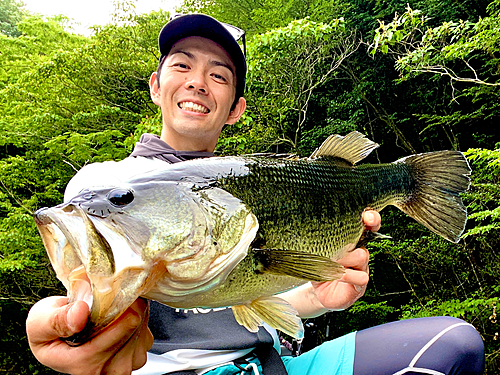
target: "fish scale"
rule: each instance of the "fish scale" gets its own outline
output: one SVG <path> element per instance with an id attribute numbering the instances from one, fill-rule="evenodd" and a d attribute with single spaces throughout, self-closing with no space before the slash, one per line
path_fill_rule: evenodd
<path id="1" fill-rule="evenodd" d="M 249 206 L 259 219 L 260 231 L 266 242 L 265 246 L 272 248 L 301 249 L 309 247 L 320 255 L 331 257 L 333 249 L 339 245 L 339 238 L 345 238 L 342 246 L 359 237 L 363 229 L 361 214 L 367 206 L 381 211 L 390 201 L 407 195 L 412 183 L 407 168 L 395 164 L 377 168 L 355 168 L 340 165 L 335 160 L 323 162 L 319 165 L 311 161 L 290 162 L 268 161 L 262 166 L 258 159 L 248 158 L 246 162 L 250 171 L 247 175 L 236 178 L 232 177 L 218 181 L 218 185 L 240 199 Z M 293 239 L 283 235 L 290 227 L 299 232 L 300 244 L 295 244 Z M 287 181 L 281 183 L 274 189 L 276 181 Z M 325 242 L 330 243 L 329 249 L 325 247 Z M 399 191 L 395 191 L 395 186 L 399 186 Z"/>
<path id="2" fill-rule="evenodd" d="M 306 160 L 303 165 L 285 166 L 281 163 L 269 161 L 264 168 L 260 168 L 259 159 L 247 158 L 246 163 L 250 168 L 250 174 L 236 178 L 232 177 L 219 180 L 219 186 L 236 196 L 249 206 L 259 219 L 260 246 L 273 249 L 283 249 L 313 253 L 333 259 L 339 259 L 348 251 L 354 249 L 364 229 L 360 215 L 366 207 L 380 210 L 392 201 L 405 196 L 404 192 L 410 190 L 412 182 L 409 178 L 398 178 L 399 191 L 395 191 L 393 174 L 401 175 L 401 170 L 406 168 L 396 165 L 370 169 L 362 168 L 358 170 L 346 167 L 340 167 L 334 162 L 328 162 L 320 168 L 316 165 L 309 166 Z M 211 307 L 210 300 L 216 300 L 220 304 L 221 294 L 225 296 L 224 304 L 229 305 L 241 300 L 248 290 L 248 301 L 256 298 L 256 290 L 269 289 L 269 285 L 275 285 L 273 292 L 291 288 L 304 283 L 304 280 L 290 278 L 286 275 L 263 275 L 254 273 L 251 264 L 257 263 L 250 254 L 229 276 L 226 282 L 213 292 L 217 296 L 211 296 L 211 292 L 196 297 L 193 303 Z M 287 175 L 300 172 L 310 177 L 308 170 L 312 170 L 318 175 L 334 175 L 336 179 L 324 177 L 328 184 L 314 184 L 314 178 L 287 179 Z M 269 194 L 264 202 L 259 195 L 262 191 L 272 192 L 272 187 L 261 185 L 268 183 L 272 184 L 279 179 L 288 181 L 279 187 L 286 194 Z M 285 201 L 289 206 L 289 210 L 282 210 Z M 339 184 L 335 179 L 350 183 Z M 370 186 L 371 194 L 363 186 Z M 352 199 L 352 192 L 357 192 L 356 197 Z M 370 180 L 375 180 L 376 184 L 370 185 Z M 351 199 L 345 199 L 350 191 Z M 254 170 L 251 165 L 259 165 Z M 273 173 L 277 178 L 270 178 Z M 406 184 L 399 184 L 404 179 Z M 332 186 L 337 189 L 332 193 Z M 373 190 L 378 191 L 374 197 Z M 286 235 L 293 232 L 294 236 Z"/>
<path id="3" fill-rule="evenodd" d="M 88 189 L 67 202 L 52 208 L 41 209 L 35 213 L 35 219 L 56 274 L 66 287 L 71 300 L 82 299 L 91 304 L 91 317 L 84 331 L 67 340 L 77 346 L 92 337 L 113 321 L 140 296 L 156 300 L 176 308 L 213 308 L 231 306 L 237 321 L 251 331 L 266 323 L 294 337 L 302 337 L 303 327 L 295 309 L 279 297 L 280 293 L 310 281 L 332 281 L 341 277 L 345 269 L 336 261 L 365 240 L 362 213 L 367 208 L 379 211 L 388 205 L 394 205 L 436 233 L 456 243 L 465 228 L 466 210 L 459 196 L 470 184 L 470 168 L 463 154 L 455 150 L 413 155 L 387 164 L 355 165 L 378 146 L 359 132 L 352 132 L 345 136 L 332 135 L 308 158 L 245 156 L 198 159 L 165 166 L 127 179 L 122 185 Z"/>

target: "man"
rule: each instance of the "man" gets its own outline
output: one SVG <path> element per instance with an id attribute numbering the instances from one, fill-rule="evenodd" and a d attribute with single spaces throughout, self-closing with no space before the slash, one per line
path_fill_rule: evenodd
<path id="1" fill-rule="evenodd" d="M 127 374 L 145 365 L 137 374 L 157 374 L 172 373 L 183 374 L 206 373 L 210 375 L 240 373 L 242 368 L 260 370 L 260 363 L 276 356 L 272 345 L 277 341 L 276 331 L 264 326 L 254 335 L 236 323 L 230 309 L 198 310 L 187 311 L 173 309 L 151 301 L 151 312 L 146 302 L 139 299 L 115 322 L 90 341 L 79 347 L 70 347 L 59 337 L 67 337 L 83 329 L 88 316 L 88 307 L 83 301 L 68 305 L 65 297 L 51 297 L 41 301 L 32 308 L 27 321 L 28 338 L 33 352 L 42 363 L 59 371 L 74 374 Z M 160 139 L 150 135 L 143 136 L 130 157 L 121 162 L 96 164 L 84 168 L 72 180 L 66 189 L 66 200 L 85 187 L 115 183 L 165 162 L 177 162 L 192 158 L 211 156 L 223 126 L 235 123 L 245 110 L 246 103 L 243 97 L 246 68 L 245 58 L 237 42 L 228 30 L 229 26 L 203 15 L 187 15 L 173 19 L 162 30 L 159 37 L 161 57 L 158 70 L 150 78 L 151 99 L 161 108 L 164 121 Z M 482 340 L 471 325 L 454 318 L 430 318 L 395 323 L 351 334 L 323 345 L 298 357 L 279 359 L 279 368 L 284 363 L 289 375 L 318 374 L 385 374 L 414 372 L 433 374 L 481 373 L 484 363 Z M 294 306 L 302 317 L 317 316 L 328 311 L 345 309 L 363 295 L 368 281 L 368 252 L 364 249 L 356 249 L 339 261 L 347 270 L 340 281 L 325 283 L 310 283 L 280 295 Z M 367 229 L 378 230 L 381 217 L 376 212 L 366 211 L 363 218 Z M 264 368 L 268 375 L 278 374 Z"/>

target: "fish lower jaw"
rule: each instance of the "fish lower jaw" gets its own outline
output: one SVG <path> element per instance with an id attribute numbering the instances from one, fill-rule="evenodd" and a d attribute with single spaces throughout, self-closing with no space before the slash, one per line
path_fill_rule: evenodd
<path id="1" fill-rule="evenodd" d="M 68 290 L 69 304 L 77 301 L 84 301 L 91 309 L 93 302 L 93 294 L 92 285 L 83 265 L 73 270 L 68 276 Z"/>

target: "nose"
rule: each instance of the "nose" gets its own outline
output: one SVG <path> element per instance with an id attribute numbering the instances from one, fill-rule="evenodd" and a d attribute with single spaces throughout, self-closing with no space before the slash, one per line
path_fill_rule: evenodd
<path id="1" fill-rule="evenodd" d="M 208 92 L 206 81 L 204 76 L 202 72 L 200 72 L 194 71 L 187 80 L 186 83 L 186 89 L 190 91 L 194 91 L 203 95 L 206 95 Z"/>

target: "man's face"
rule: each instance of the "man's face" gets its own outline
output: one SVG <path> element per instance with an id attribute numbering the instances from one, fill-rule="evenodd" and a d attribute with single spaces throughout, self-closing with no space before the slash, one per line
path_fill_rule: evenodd
<path id="1" fill-rule="evenodd" d="M 234 101 L 236 88 L 236 69 L 230 57 L 224 49 L 214 42 L 208 39 L 200 37 L 188 37 L 174 44 L 161 69 L 159 88 L 156 78 L 156 72 L 152 75 L 150 81 L 151 95 L 153 102 L 161 107 L 163 119 L 163 127 L 161 139 L 177 150 L 200 150 L 213 151 L 224 124 L 232 124 L 238 120 L 245 108 L 245 102 L 243 98 L 239 100 L 235 108 L 231 111 L 231 107 Z"/>

